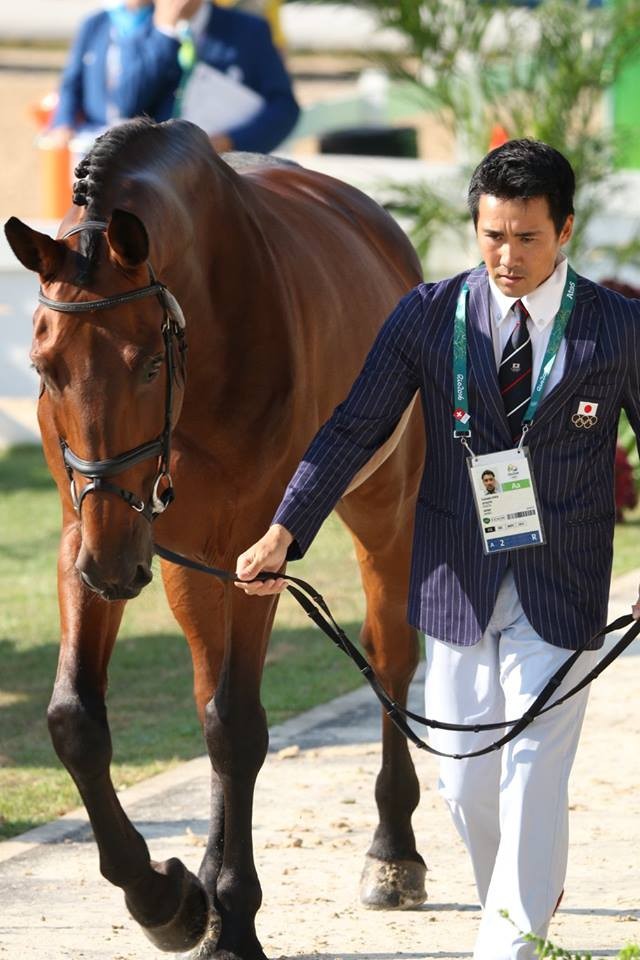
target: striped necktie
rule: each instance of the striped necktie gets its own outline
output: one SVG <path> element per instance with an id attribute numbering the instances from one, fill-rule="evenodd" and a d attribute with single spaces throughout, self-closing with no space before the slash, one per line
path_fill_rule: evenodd
<path id="1" fill-rule="evenodd" d="M 531 396 L 532 364 L 532 351 L 530 334 L 527 326 L 528 312 L 519 299 L 512 308 L 516 321 L 512 334 L 503 352 L 498 373 L 498 379 L 513 442 L 517 444 L 522 432 L 522 420 Z"/>

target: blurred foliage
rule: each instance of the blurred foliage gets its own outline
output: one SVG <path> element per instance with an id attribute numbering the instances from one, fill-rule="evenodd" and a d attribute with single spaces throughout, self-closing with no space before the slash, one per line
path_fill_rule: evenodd
<path id="1" fill-rule="evenodd" d="M 610 195 L 608 181 L 625 131 L 617 131 L 617 140 L 608 123 L 606 97 L 618 75 L 640 48 L 640 0 L 615 0 L 596 6 L 588 0 L 543 0 L 532 8 L 503 2 L 467 2 L 463 0 L 350 0 L 351 4 L 375 12 L 383 26 L 397 30 L 406 41 L 405 53 L 376 53 L 376 58 L 391 76 L 410 82 L 423 109 L 434 113 L 453 132 L 470 172 L 488 150 L 493 133 L 499 125 L 513 138 L 527 136 L 545 141 L 562 152 L 573 166 L 580 189 L 576 205 L 576 225 L 569 253 L 575 258 L 585 253 L 585 231 L 593 215 L 602 209 Z M 426 189 L 414 206 L 416 211 L 422 202 L 446 224 L 449 211 L 437 194 L 428 202 Z"/>

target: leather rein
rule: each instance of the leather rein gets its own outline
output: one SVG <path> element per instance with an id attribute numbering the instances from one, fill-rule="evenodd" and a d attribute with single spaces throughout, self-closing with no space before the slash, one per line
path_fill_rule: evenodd
<path id="1" fill-rule="evenodd" d="M 183 374 L 186 347 L 184 315 L 176 299 L 164 285 L 156 280 L 150 265 L 148 265 L 151 282 L 146 286 L 97 300 L 67 302 L 47 298 L 40 287 L 38 298 L 39 303 L 58 312 L 76 314 L 108 309 L 151 296 L 156 296 L 163 310 L 162 334 L 164 343 L 166 378 L 163 430 L 159 436 L 111 458 L 93 461 L 77 457 L 63 437 L 59 438 L 65 469 L 69 478 L 71 497 L 76 512 L 80 513 L 83 501 L 89 493 L 107 492 L 118 496 L 150 523 L 165 510 L 175 497 L 169 467 L 170 462 L 174 376 L 173 341 L 177 343 Z M 158 458 L 158 467 L 149 498 L 145 501 L 130 491 L 112 483 L 109 479 L 150 458 Z M 87 220 L 73 226 L 59 239 L 63 240 L 82 231 L 106 231 L 107 222 Z M 74 475 L 75 471 L 89 481 L 78 494 Z"/>
<path id="2" fill-rule="evenodd" d="M 323 598 L 314 587 L 305 581 L 285 573 L 261 572 L 254 580 L 262 581 L 282 577 L 288 581 L 287 589 L 311 619 L 356 665 L 369 684 L 390 719 L 401 733 L 418 748 L 438 756 L 462 759 L 481 756 L 500 749 L 517 736 L 538 717 L 564 702 L 584 688 L 624 651 L 640 633 L 640 620 L 635 620 L 631 614 L 621 616 L 598 632 L 593 639 L 598 639 L 609 633 L 630 627 L 621 639 L 607 652 L 596 666 L 563 696 L 549 704 L 548 702 L 587 645 L 579 647 L 552 676 L 521 718 L 486 724 L 451 724 L 420 716 L 406 709 L 387 693 L 370 664 L 337 623 Z M 508 732 L 484 748 L 462 754 L 449 754 L 433 748 L 412 730 L 407 720 L 435 729 L 477 733 L 508 728 Z M 237 582 L 237 574 L 203 564 L 155 544 L 155 553 L 165 560 L 215 577 L 226 582 Z"/>
<path id="3" fill-rule="evenodd" d="M 176 299 L 164 285 L 156 280 L 149 264 L 151 283 L 144 287 L 98 300 L 71 302 L 52 300 L 39 291 L 38 300 L 44 306 L 64 313 L 80 313 L 111 308 L 150 296 L 157 296 L 164 313 L 162 331 L 165 348 L 166 383 L 164 428 L 158 437 L 114 457 L 95 461 L 84 460 L 74 453 L 63 438 L 59 439 L 75 509 L 79 513 L 86 494 L 103 491 L 117 495 L 151 523 L 175 499 L 169 468 L 171 443 L 174 366 L 173 361 L 173 339 L 177 343 L 183 367 L 186 347 L 184 315 Z M 625 634 L 587 675 L 558 700 L 548 702 L 587 645 L 580 646 L 552 676 L 520 719 L 488 724 L 451 724 L 420 716 L 406 709 L 386 692 L 368 661 L 350 640 L 336 621 L 322 596 L 304 580 L 285 574 L 288 590 L 314 623 L 353 661 L 369 684 L 390 719 L 402 734 L 417 747 L 434 755 L 462 759 L 484 755 L 501 748 L 518 735 L 538 717 L 564 702 L 585 687 L 625 650 L 640 633 L 640 620 L 635 620 L 631 614 L 620 617 L 603 628 L 593 640 L 629 626 Z M 477 733 L 509 728 L 506 733 L 484 748 L 463 754 L 448 754 L 433 748 L 412 730 L 407 720 L 435 729 Z M 114 476 L 151 457 L 159 457 L 158 469 L 150 498 L 146 502 L 106 479 Z M 167 549 L 156 543 L 153 550 L 162 559 L 211 576 L 228 583 L 238 581 L 235 573 L 204 564 Z M 84 230 L 106 231 L 107 222 L 86 220 L 76 225 L 59 238 L 64 239 Z M 78 496 L 73 471 L 90 480 Z M 263 571 L 253 580 L 264 581 L 284 575 Z"/>

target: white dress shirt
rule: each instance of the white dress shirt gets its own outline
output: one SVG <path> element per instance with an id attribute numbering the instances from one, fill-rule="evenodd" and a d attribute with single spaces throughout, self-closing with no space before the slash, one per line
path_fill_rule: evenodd
<path id="1" fill-rule="evenodd" d="M 529 294 L 521 298 L 508 297 L 500 291 L 491 278 L 489 277 L 491 326 L 496 364 L 498 368 L 505 347 L 512 333 L 516 320 L 511 308 L 520 298 L 531 318 L 528 325 L 531 338 L 532 354 L 532 388 L 535 386 L 549 341 L 554 319 L 560 307 L 567 274 L 568 260 L 561 254 L 553 273 L 539 286 Z M 553 366 L 543 392 L 544 397 L 559 383 L 564 371 L 566 354 L 566 341 L 563 337 Z"/>

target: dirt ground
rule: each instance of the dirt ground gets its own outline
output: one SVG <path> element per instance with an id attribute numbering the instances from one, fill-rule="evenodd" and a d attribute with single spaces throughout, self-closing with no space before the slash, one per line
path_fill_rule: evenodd
<path id="1" fill-rule="evenodd" d="M 413 819 L 418 845 L 428 864 L 428 901 L 419 909 L 405 912 L 365 911 L 358 901 L 358 878 L 376 821 L 373 791 L 380 756 L 377 706 L 368 688 L 312 711 L 313 724 L 303 715 L 273 731 L 272 750 L 258 779 L 254 811 L 254 850 L 264 896 L 256 928 L 270 960 L 448 960 L 470 958 L 480 917 L 469 862 L 435 787 L 436 759 L 412 749 L 421 786 L 421 801 Z M 551 924 L 550 936 L 556 944 L 600 958 L 616 957 L 621 946 L 640 939 L 639 881 L 640 797 L 637 786 L 640 775 L 638 692 L 640 685 L 640 656 L 631 652 L 606 671 L 594 684 L 571 784 L 571 849 L 563 903 Z M 153 960 L 159 956 L 127 914 L 121 892 L 99 877 L 96 848 L 80 811 L 65 817 L 68 835 L 49 836 L 30 846 L 28 834 L 0 845 L 0 960 L 101 960 Z M 124 792 L 120 800 L 149 844 L 153 859 L 179 856 L 191 870 L 197 870 L 208 825 L 208 762 L 202 757 Z"/>

